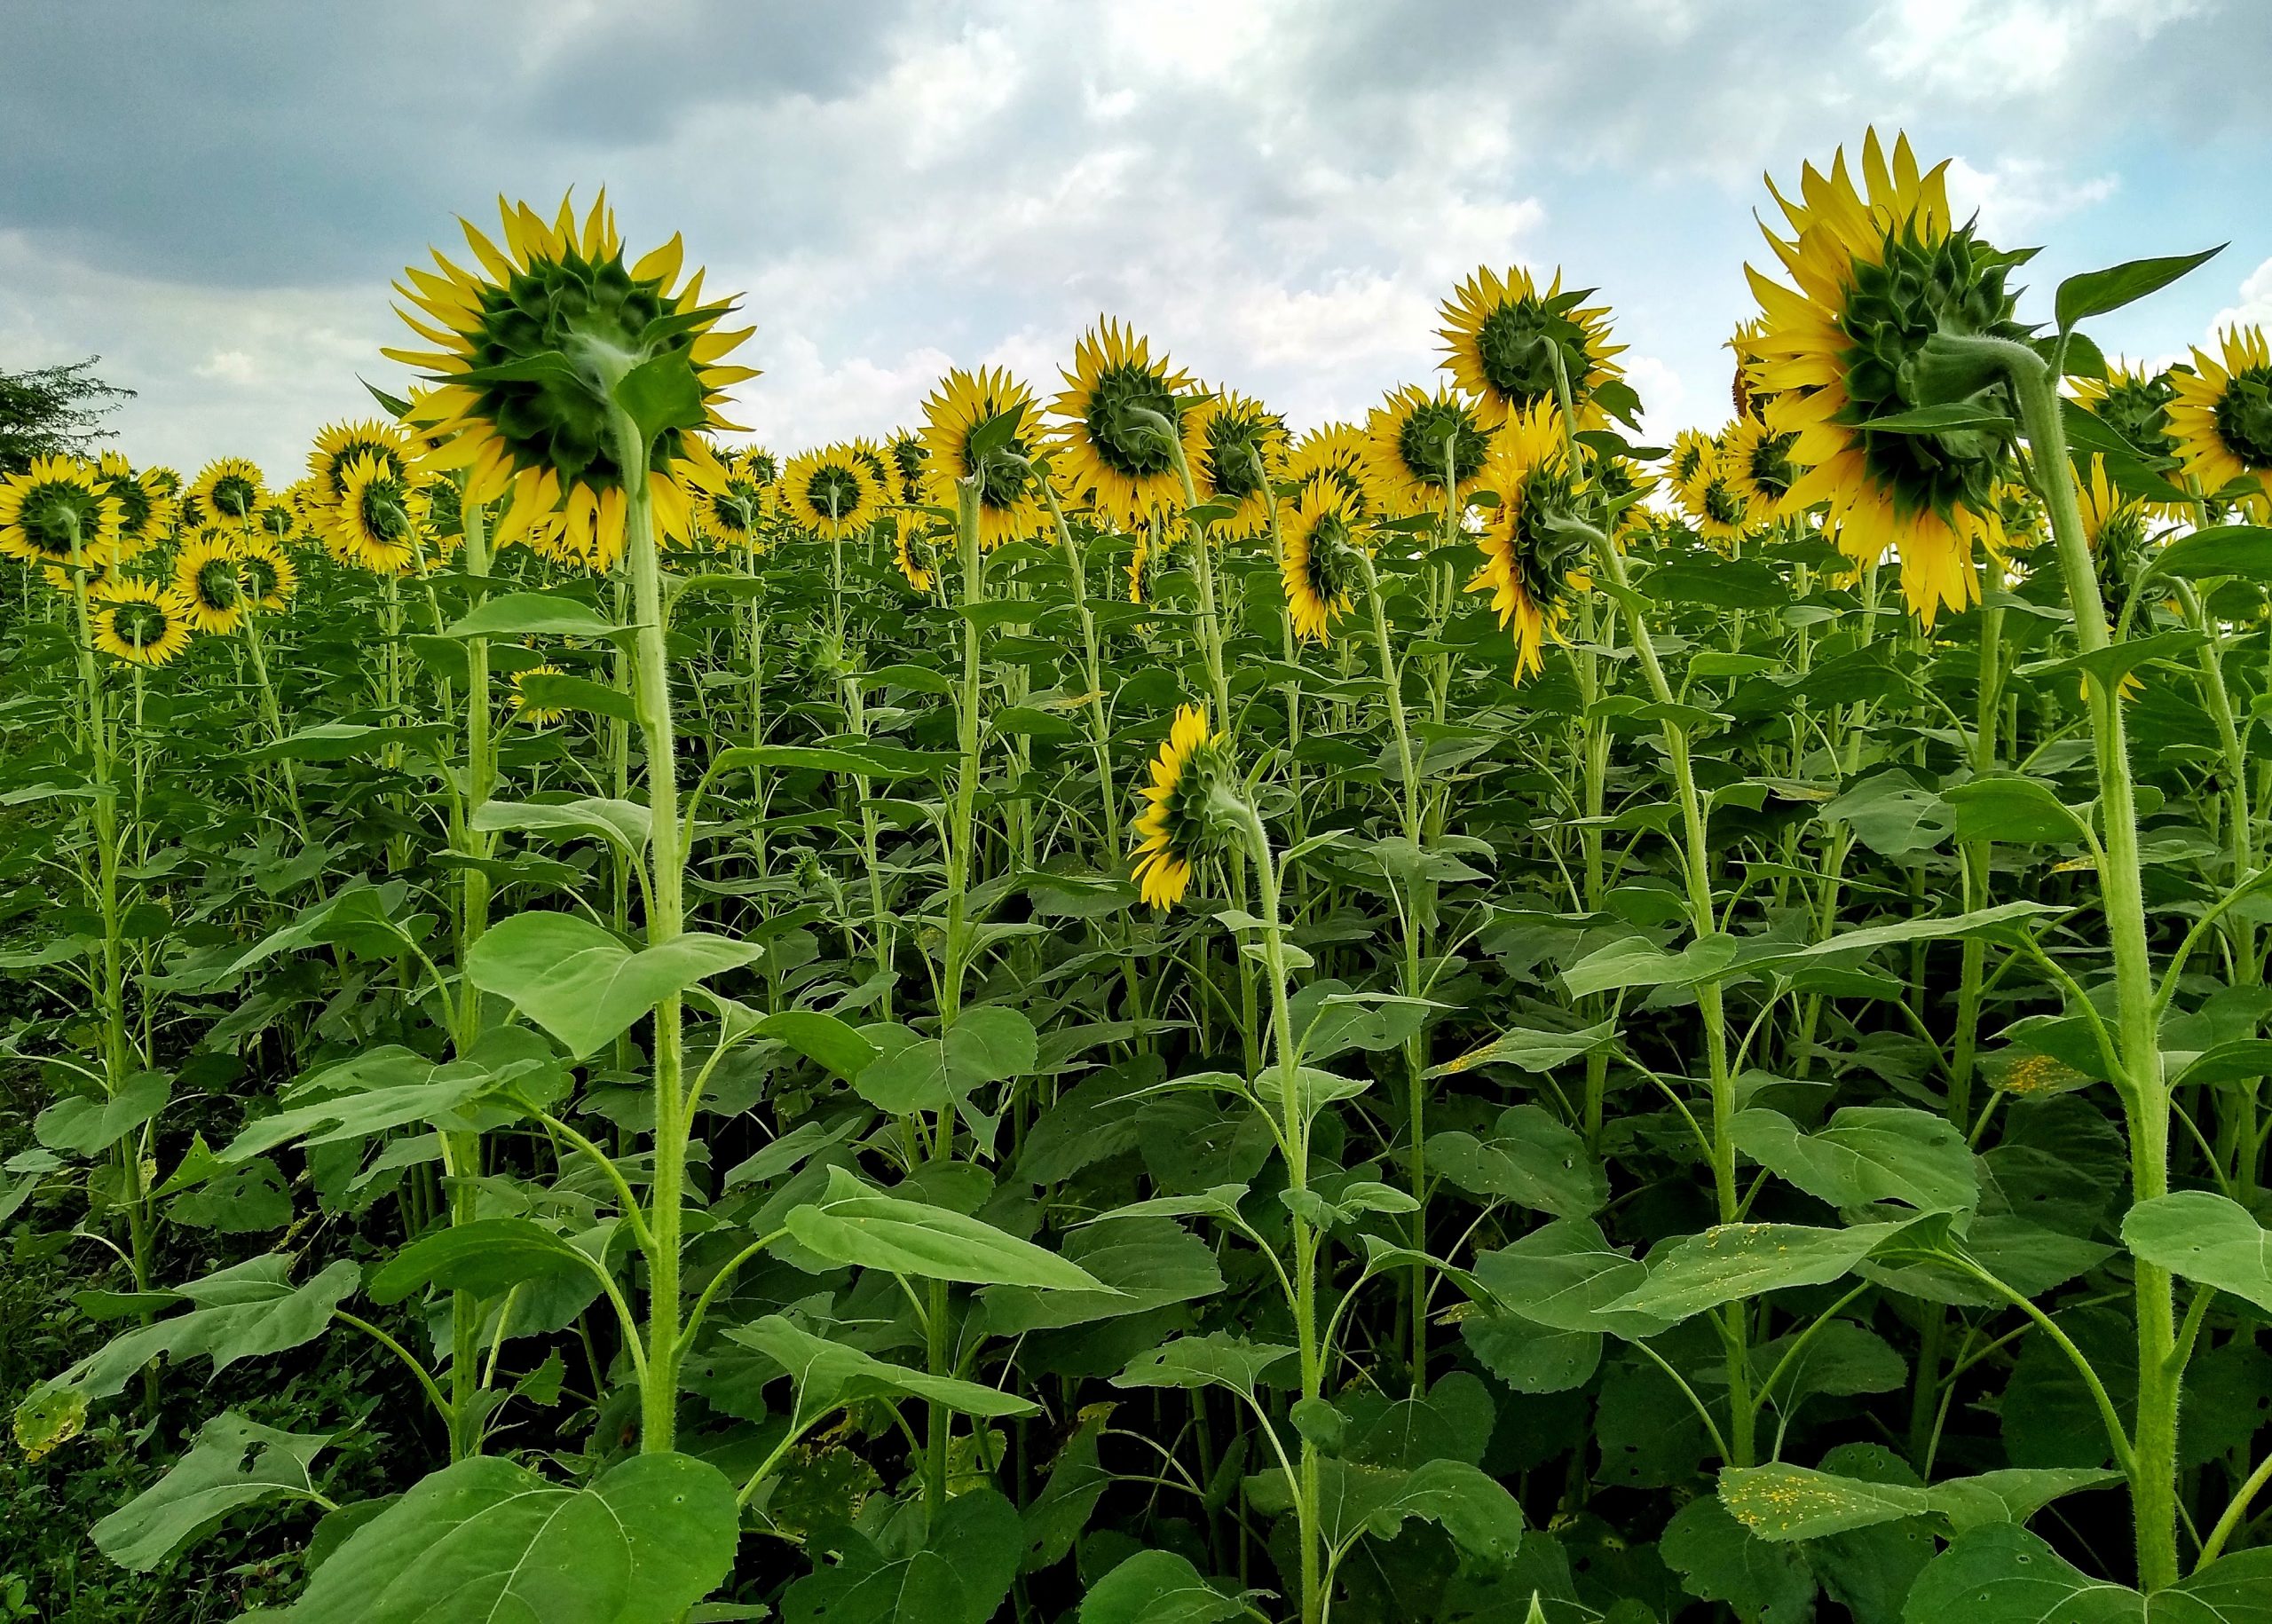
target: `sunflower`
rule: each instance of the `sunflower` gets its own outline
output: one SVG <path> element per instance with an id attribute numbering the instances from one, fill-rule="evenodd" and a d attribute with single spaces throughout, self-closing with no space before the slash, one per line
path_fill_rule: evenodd
<path id="1" fill-rule="evenodd" d="M 1488 592 L 1502 628 L 1512 630 L 1516 652 L 1515 682 L 1542 670 L 1542 648 L 1548 636 L 1557 637 L 1576 595 L 1591 584 L 1582 567 L 1586 542 L 1582 532 L 1563 523 L 1579 516 L 1579 485 L 1568 463 L 1566 438 L 1558 404 L 1549 403 L 1511 414 L 1498 435 L 1483 480 L 1498 496 L 1497 506 L 1483 509 L 1483 527 L 1478 540 L 1485 562 L 1465 585 L 1469 592 Z"/>
<path id="2" fill-rule="evenodd" d="M 1234 540 L 1258 536 L 1268 525 L 1268 484 L 1283 477 L 1288 439 L 1282 419 L 1245 397 L 1226 390 L 1205 398 L 1189 410 L 1187 440 L 1193 449 L 1189 461 L 1196 492 L 1203 501 L 1228 504 L 1235 509 L 1229 517 L 1216 522 L 1216 533 Z"/>
<path id="3" fill-rule="evenodd" d="M 1753 523 L 1763 524 L 1788 516 L 1802 510 L 1792 497 L 1795 471 L 1788 457 L 1795 435 L 1770 429 L 1759 417 L 1743 416 L 1730 424 L 1721 433 L 1717 461 L 1720 481 L 1743 502 Z"/>
<path id="4" fill-rule="evenodd" d="M 309 516 L 320 530 L 321 509 L 336 507 L 345 497 L 348 469 L 365 456 L 375 459 L 385 471 L 406 482 L 416 473 L 421 448 L 415 438 L 399 423 L 377 418 L 328 425 L 320 432 L 306 461 L 313 511 Z"/>
<path id="5" fill-rule="evenodd" d="M 1724 543 L 1740 540 L 1752 527 L 1755 520 L 1747 499 L 1723 472 L 1716 472 L 1683 504 L 1692 520 L 1696 532 L 1708 542 Z"/>
<path id="6" fill-rule="evenodd" d="M 36 457 L 28 469 L 0 483 L 0 552 L 34 564 L 59 565 L 75 562 L 86 568 L 105 568 L 116 556 L 123 510 L 118 498 L 106 493 L 95 472 L 75 459 L 59 456 Z"/>
<path id="7" fill-rule="evenodd" d="M 934 507 L 956 509 L 959 482 L 976 477 L 978 540 L 984 548 L 1037 534 L 1047 524 L 1040 473 L 1027 460 L 1041 453 L 1041 426 L 1032 391 L 1003 369 L 972 372 L 957 369 L 943 377 L 924 404 L 922 501 Z M 1002 454 L 973 455 L 973 442 L 992 424 L 1008 418 L 1007 433 L 994 449 Z"/>
<path id="8" fill-rule="evenodd" d="M 1929 627 L 1941 607 L 1961 608 L 1977 590 L 1971 550 L 1992 529 L 1997 485 L 2009 461 L 2005 437 L 1993 430 L 1965 429 L 1921 434 L 1873 430 L 1872 421 L 1907 413 L 1921 403 L 1905 393 L 1929 342 L 1945 335 L 2026 341 L 2005 280 L 2019 259 L 1978 240 L 1973 225 L 1954 226 L 1945 192 L 1945 162 L 1921 175 L 1905 137 L 1897 139 L 1889 162 L 1874 130 L 1866 141 L 1858 190 L 1841 151 L 1827 176 L 1807 165 L 1797 201 L 1776 195 L 1795 235 L 1767 239 L 1796 289 L 1747 270 L 1762 307 L 1762 329 L 1744 344 L 1760 388 L 1774 393 L 1764 412 L 1769 428 L 1795 436 L 1787 453 L 1796 472 L 1790 500 L 1801 508 L 1827 503 L 1826 527 L 1875 556 L 1888 545 L 1899 557 L 1904 594 L 1911 610 Z"/>
<path id="9" fill-rule="evenodd" d="M 2205 494 L 2227 500 L 2261 500 L 2272 494 L 2272 352 L 2261 327 L 2236 327 L 2224 331 L 2216 359 L 2196 348 L 2192 372 L 2176 371 L 2172 379 L 2175 399 L 2168 408 L 2169 429 L 2182 470 L 2197 482 Z"/>
<path id="10" fill-rule="evenodd" d="M 1308 431 L 1292 445 L 1284 466 L 1283 477 L 1298 486 L 1306 486 L 1313 478 L 1322 476 L 1332 479 L 1348 498 L 1354 516 L 1361 520 L 1369 516 L 1370 501 L 1365 481 L 1365 431 L 1352 423 L 1330 423 Z"/>
<path id="11" fill-rule="evenodd" d="M 794 523 L 824 538 L 840 538 L 863 532 L 886 506 L 887 497 L 866 461 L 849 445 L 840 444 L 804 453 L 791 460 L 780 483 L 783 509 Z"/>
<path id="12" fill-rule="evenodd" d="M 2007 558 L 2033 550 L 2047 536 L 2046 518 L 2041 503 L 2033 491 L 2020 480 L 2008 480 L 1999 484 L 1991 547 L 1999 556 Z M 2083 500 L 2087 509 L 2088 499 L 2087 493 Z"/>
<path id="13" fill-rule="evenodd" d="M 192 638 L 190 607 L 176 589 L 138 580 L 114 578 L 99 584 L 92 594 L 98 602 L 92 619 L 92 642 L 99 651 L 139 666 L 154 666 L 169 663 L 187 647 Z"/>
<path id="14" fill-rule="evenodd" d="M 1222 734 L 1209 735 L 1206 712 L 1196 705 L 1180 706 L 1167 738 L 1149 766 L 1150 783 L 1140 791 L 1148 803 L 1134 821 L 1135 847 L 1133 871 L 1143 901 L 1162 912 L 1175 905 L 1187 892 L 1194 863 L 1215 844 L 1218 813 L 1213 802 L 1217 788 L 1231 777 Z"/>
<path id="15" fill-rule="evenodd" d="M 419 539 L 436 558 L 446 560 L 462 545 L 465 537 L 462 492 L 453 476 L 438 473 L 418 477 L 414 469 L 413 506 L 419 517 Z"/>
<path id="16" fill-rule="evenodd" d="M 222 457 L 208 464 L 195 480 L 191 492 L 208 524 L 245 525 L 266 500 L 264 479 L 258 467 L 244 458 Z"/>
<path id="17" fill-rule="evenodd" d="M 176 558 L 172 587 L 182 600 L 191 626 L 197 631 L 216 634 L 231 634 L 241 624 L 248 611 L 248 599 L 240 569 L 237 541 L 223 530 L 209 528 L 184 544 Z"/>
<path id="18" fill-rule="evenodd" d="M 1688 429 L 1678 431 L 1666 462 L 1665 477 L 1676 499 L 1692 510 L 1696 499 L 1717 474 L 1719 452 L 1713 437 L 1697 429 Z"/>
<path id="19" fill-rule="evenodd" d="M 420 552 L 420 525 L 425 512 L 425 499 L 412 483 L 414 477 L 375 453 L 366 453 L 353 460 L 345 469 L 339 501 L 329 508 L 324 534 L 330 551 L 341 561 L 381 575 L 401 575 L 414 566 Z"/>
<path id="20" fill-rule="evenodd" d="M 1364 449 L 1365 472 L 1372 508 L 1394 518 L 1441 508 L 1447 500 L 1447 479 L 1451 482 L 1451 494 L 1461 501 L 1476 487 L 1489 450 L 1493 425 L 1486 422 L 1478 403 L 1438 387 L 1432 396 L 1416 385 L 1391 391 L 1369 416 Z"/>
<path id="21" fill-rule="evenodd" d="M 1621 370 L 1612 359 L 1622 350 L 1607 343 L 1606 309 L 1582 307 L 1591 290 L 1562 290 L 1558 271 L 1543 295 L 1525 269 L 1513 266 L 1502 275 L 1481 266 L 1440 309 L 1447 352 L 1442 367 L 1463 392 L 1477 398 L 1487 424 L 1494 427 L 1512 413 L 1558 400 L 1556 355 L 1559 355 L 1580 430 L 1604 429 L 1608 422 L 1598 393 L 1621 378 Z"/>
<path id="22" fill-rule="evenodd" d="M 770 450 L 754 445 L 742 447 L 733 459 L 739 470 L 770 493 L 778 483 L 782 470 L 781 460 Z"/>
<path id="23" fill-rule="evenodd" d="M 157 476 L 170 470 L 151 470 L 138 474 L 121 453 L 103 452 L 97 466 L 97 484 L 103 493 L 119 501 L 121 512 L 117 555 L 121 559 L 132 558 L 170 534 L 179 506 L 177 497 Z"/>
<path id="24" fill-rule="evenodd" d="M 525 685 L 529 677 L 556 676 L 566 674 L 556 666 L 545 662 L 513 674 L 508 699 L 517 719 L 533 726 L 548 726 L 562 721 L 567 713 L 564 708 L 549 707 L 532 701 L 527 695 Z"/>
<path id="25" fill-rule="evenodd" d="M 2074 376 L 2068 381 L 2075 397 L 2090 412 L 2150 461 L 2176 460 L 2178 445 L 2171 432 L 2170 409 L 2178 397 L 2174 377 L 2184 369 L 2149 370 L 2143 367 L 2128 367 L 2117 363 L 2102 376 Z"/>
<path id="26" fill-rule="evenodd" d="M 893 486 L 899 502 L 913 507 L 923 502 L 926 485 L 924 469 L 928 452 L 921 435 L 916 430 L 901 430 L 895 432 L 886 443 L 886 453 L 896 477 Z"/>
<path id="27" fill-rule="evenodd" d="M 927 539 L 919 534 L 911 519 L 903 515 L 898 523 L 895 550 L 897 566 L 910 587 L 919 595 L 930 595 L 937 583 L 937 572 L 932 566 L 931 548 Z"/>
<path id="28" fill-rule="evenodd" d="M 1132 604 L 1144 604 L 1148 599 L 1148 564 L 1150 561 L 1149 534 L 1148 527 L 1139 526 L 1132 532 L 1132 552 L 1124 571 L 1127 584 L 1126 595 Z"/>
<path id="29" fill-rule="evenodd" d="M 413 267 L 397 288 L 422 313 L 403 312 L 410 326 L 437 348 L 386 354 L 428 371 L 438 388 L 412 405 L 412 425 L 447 442 L 426 458 L 430 467 L 468 469 L 465 499 L 485 504 L 515 494 L 495 537 L 500 547 L 517 540 L 547 513 L 563 511 L 569 548 L 610 568 L 624 549 L 628 504 L 616 435 L 615 384 L 635 369 L 658 385 L 649 393 L 688 398 L 649 446 L 647 482 L 659 536 L 687 537 L 693 519 L 682 474 L 713 459 L 699 430 L 731 428 L 715 410 L 725 389 L 755 372 L 720 363 L 748 334 L 716 327 L 732 304 L 703 304 L 700 272 L 678 288 L 683 248 L 677 237 L 628 266 L 604 193 L 580 224 L 566 200 L 550 225 L 526 205 L 500 205 L 502 249 L 466 222 L 464 233 L 481 270 L 470 272 L 435 252 L 438 274 Z"/>
<path id="30" fill-rule="evenodd" d="M 1073 488 L 1085 492 L 1100 514 L 1122 529 L 1135 529 L 1155 508 L 1179 506 L 1184 496 L 1172 447 L 1144 414 L 1156 414 L 1181 442 L 1187 462 L 1192 460 L 1185 419 L 1190 380 L 1164 359 L 1152 359 L 1147 341 L 1112 320 L 1101 319 L 1077 344 L 1074 368 L 1063 374 L 1068 388 L 1051 404 L 1066 478 Z"/>
<path id="31" fill-rule="evenodd" d="M 767 486 L 753 476 L 741 456 L 726 455 L 714 458 L 714 469 L 690 477 L 695 489 L 698 528 L 711 537 L 734 545 L 764 550 L 759 532 L 770 503 Z"/>
<path id="32" fill-rule="evenodd" d="M 292 540 L 303 532 L 303 523 L 297 506 L 290 501 L 288 493 L 282 496 L 272 495 L 253 516 L 252 530 L 256 535 L 267 539 L 280 546 Z"/>
<path id="33" fill-rule="evenodd" d="M 1352 500 L 1343 487 L 1323 474 L 1305 484 L 1291 505 L 1282 512 L 1280 574 L 1292 624 L 1298 635 L 1322 643 L 1329 643 L 1331 624 L 1350 611 L 1358 572 L 1354 556 L 1356 517 Z"/>
<path id="34" fill-rule="evenodd" d="M 1750 349 L 1763 334 L 1763 324 L 1755 320 L 1740 322 L 1726 346 L 1736 354 L 1730 393 L 1735 419 L 1739 421 L 1754 418 L 1763 419 L 1766 402 L 1771 397 L 1760 388 L 1756 379 L 1757 363 L 1750 359 Z"/>
<path id="35" fill-rule="evenodd" d="M 265 612 L 286 609 L 297 587 L 296 568 L 279 544 L 267 535 L 256 533 L 242 540 L 236 548 L 239 572 L 245 597 L 250 605 Z"/>

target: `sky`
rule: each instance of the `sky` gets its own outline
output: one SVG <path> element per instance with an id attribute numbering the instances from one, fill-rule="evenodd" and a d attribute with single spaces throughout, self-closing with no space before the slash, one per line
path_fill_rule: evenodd
<path id="1" fill-rule="evenodd" d="M 1131 324 L 1195 377 L 1261 398 L 1296 427 L 1362 415 L 1388 389 L 1433 375 L 1438 304 L 1477 267 L 1520 265 L 1600 291 L 1654 438 L 1726 415 L 1729 333 L 1752 309 L 1742 265 L 1767 261 L 1755 213 L 1773 207 L 1765 186 L 1879 129 L 1905 129 L 1925 162 L 1949 159 L 1952 196 L 2000 247 L 2040 246 L 2022 311 L 2044 317 L 2060 278 L 2131 258 L 2231 245 L 2189 280 L 2093 329 L 2109 352 L 2169 359 L 2229 321 L 2272 323 L 2271 3 L 2247 0 L 1587 0 L 1582 5 L 1494 0 L 398 0 L 351 6 L 286 0 L 12 0 L 0 21 L 0 371 L 101 356 L 100 374 L 138 392 L 114 421 L 130 458 L 193 470 L 217 454 L 248 455 L 288 483 L 321 424 L 371 410 L 359 379 L 399 391 L 411 375 L 378 351 L 407 340 L 389 284 L 436 245 L 463 259 L 456 217 L 493 225 L 500 192 L 551 211 L 605 186 L 634 255 L 676 233 L 758 331 L 734 359 L 762 368 L 729 414 L 781 452 L 919 421 L 922 398 L 951 366 L 1006 366 L 1049 395 L 1081 332 L 1104 313 Z"/>

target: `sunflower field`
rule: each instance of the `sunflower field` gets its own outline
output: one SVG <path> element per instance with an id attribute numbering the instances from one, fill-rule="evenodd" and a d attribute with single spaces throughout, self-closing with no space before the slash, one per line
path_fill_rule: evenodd
<path id="1" fill-rule="evenodd" d="M 950 372 L 892 433 L 779 455 L 731 423 L 761 345 L 673 240 L 627 247 L 606 205 L 514 206 L 396 284 L 406 334 L 368 419 L 323 429 L 301 470 L 42 457 L 0 485 L 0 1371 L 10 1406 L 0 1618 L 362 1624 L 1646 1622 L 2272 1621 L 2272 767 L 2253 758 L 2272 705 L 2272 350 L 2248 327 L 2161 372 L 2109 360 L 2086 330 L 2209 257 L 2140 258 L 2022 298 L 2017 252 L 1952 216 L 1944 171 L 1875 137 L 1773 183 L 1725 429 L 1645 445 L 1609 297 L 1567 277 L 1487 266 L 1443 297 L 1441 375 L 1388 389 L 1364 421 L 1299 427 L 1101 317 L 1047 388 L 998 369 Z"/>

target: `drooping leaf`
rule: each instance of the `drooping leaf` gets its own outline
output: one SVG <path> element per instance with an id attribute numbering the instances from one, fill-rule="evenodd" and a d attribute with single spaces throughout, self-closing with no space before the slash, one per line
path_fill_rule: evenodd
<path id="1" fill-rule="evenodd" d="M 1780 1177 L 1833 1206 L 1854 1206 L 1896 1200 L 1926 1211 L 1969 1209 L 1979 1198 L 1972 1153 L 1962 1134 L 1944 1117 L 1906 1107 L 1851 1107 L 1842 1108 L 1818 1131 L 1803 1132 L 1780 1113 L 1755 1106 L 1736 1114 L 1730 1131 L 1738 1148 Z"/>
<path id="2" fill-rule="evenodd" d="M 1241 1601 L 1210 1586 L 1187 1557 L 1170 1552 L 1148 1549 L 1124 1559 L 1098 1580 L 1085 1594 L 1077 1614 L 1077 1624 L 1218 1624 L 1238 1618 L 1246 1611 Z"/>
<path id="3" fill-rule="evenodd" d="M 722 972 L 752 963 L 764 954 L 764 945 L 692 932 L 659 945 L 634 950 L 588 918 L 554 911 L 514 914 L 490 927 L 468 953 L 466 973 L 477 988 L 506 998 L 564 1045 L 572 1059 L 586 1058 L 627 1029 L 663 999 Z"/>
<path id="4" fill-rule="evenodd" d="M 106 1557 L 131 1571 L 145 1572 L 158 1567 L 235 1510 L 253 1504 L 280 1500 L 314 1501 L 319 1497 L 311 1472 L 315 1457 L 332 1441 L 330 1434 L 290 1432 L 253 1423 L 234 1411 L 225 1411 L 202 1425 L 188 1451 L 154 1485 L 95 1524 L 91 1537 Z"/>
<path id="5" fill-rule="evenodd" d="M 933 1279 L 981 1285 L 1009 1285 L 1093 1292 L 1108 1289 L 1086 1271 L 1051 1251 L 1016 1238 L 981 1220 L 933 1204 L 875 1192 L 840 1168 L 831 1168 L 828 1191 L 820 1201 L 794 1209 L 784 1220 L 793 1237 L 813 1252 L 835 1263 Z"/>
<path id="6" fill-rule="evenodd" d="M 2184 1191 L 2135 1204 L 2123 1218 L 2122 1237 L 2134 1254 L 2179 1276 L 2241 1297 L 2272 1312 L 2272 1236 L 2241 1206 L 2226 1197 L 2206 1191 Z"/>

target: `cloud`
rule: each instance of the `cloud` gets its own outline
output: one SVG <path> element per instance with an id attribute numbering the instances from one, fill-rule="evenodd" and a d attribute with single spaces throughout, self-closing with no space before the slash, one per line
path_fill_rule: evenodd
<path id="1" fill-rule="evenodd" d="M 2222 309 L 2209 321 L 2206 337 L 2213 343 L 2222 333 L 2237 327 L 2253 326 L 2272 333 L 2272 258 L 2266 259 L 2240 284 L 2238 303 Z"/>

